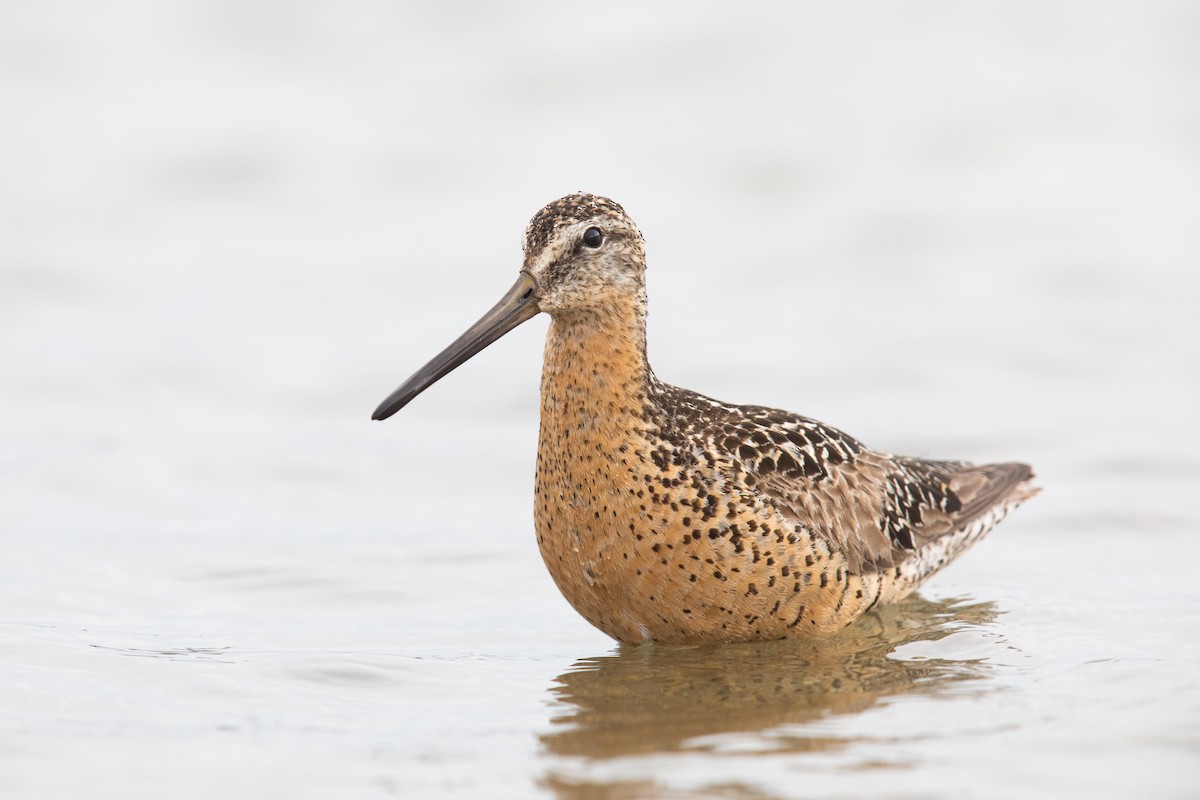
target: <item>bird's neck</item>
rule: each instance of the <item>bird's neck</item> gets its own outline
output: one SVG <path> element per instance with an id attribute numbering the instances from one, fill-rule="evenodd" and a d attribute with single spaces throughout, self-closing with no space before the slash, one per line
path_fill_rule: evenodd
<path id="1" fill-rule="evenodd" d="M 541 390 L 541 416 L 535 487 L 534 523 L 541 554 L 554 580 L 570 603 L 591 622 L 605 630 L 609 613 L 617 615 L 619 628 L 634 640 L 642 634 L 628 618 L 630 586 L 616 570 L 625 562 L 621 543 L 625 537 L 643 538 L 629 523 L 646 515 L 643 476 L 655 436 L 649 399 L 654 380 L 645 355 L 645 315 L 628 304 L 623 307 L 554 315 L 547 335 Z"/>
<path id="2" fill-rule="evenodd" d="M 611 438 L 633 435 L 649 426 L 646 413 L 648 393 L 653 378 L 646 356 L 644 300 L 555 316 L 549 327 L 545 349 L 541 392 L 542 436 L 571 438 L 573 432 L 581 434 L 591 447 L 599 445 L 619 446 Z M 578 436 L 573 444 L 582 444 Z"/>

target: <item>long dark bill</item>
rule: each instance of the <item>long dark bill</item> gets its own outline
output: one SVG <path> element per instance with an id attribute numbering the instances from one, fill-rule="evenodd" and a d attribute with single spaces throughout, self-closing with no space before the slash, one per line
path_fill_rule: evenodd
<path id="1" fill-rule="evenodd" d="M 378 406 L 372 416 L 372 420 L 384 420 L 397 412 L 427 388 L 498 339 L 540 312 L 535 297 L 535 282 L 523 271 L 516 282 L 498 303 L 448 347 L 410 377 Z"/>

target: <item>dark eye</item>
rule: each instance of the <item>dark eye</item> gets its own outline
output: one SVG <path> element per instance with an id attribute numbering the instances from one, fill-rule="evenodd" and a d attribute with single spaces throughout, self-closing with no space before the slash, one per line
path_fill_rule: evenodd
<path id="1" fill-rule="evenodd" d="M 603 236 L 599 228 L 591 227 L 584 232 L 583 239 L 583 243 L 590 248 L 597 248 L 602 244 Z"/>

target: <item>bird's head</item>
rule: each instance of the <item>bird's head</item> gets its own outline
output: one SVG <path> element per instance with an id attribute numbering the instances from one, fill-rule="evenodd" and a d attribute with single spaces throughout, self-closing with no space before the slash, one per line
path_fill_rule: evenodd
<path id="1" fill-rule="evenodd" d="M 524 259 L 517 281 L 498 303 L 453 343 L 413 375 L 378 406 L 372 418 L 380 421 L 394 414 L 425 389 L 508 332 L 543 311 L 555 317 L 602 312 L 634 303 L 645 308 L 645 253 L 641 234 L 619 204 L 607 198 L 582 193 L 565 196 L 540 209 L 527 226 L 523 243 Z"/>
<path id="2" fill-rule="evenodd" d="M 548 204 L 533 217 L 526 229 L 523 246 L 525 256 L 522 271 L 532 279 L 539 309 L 554 316 L 600 309 L 613 304 L 627 303 L 630 295 L 641 296 L 645 291 L 645 252 L 641 234 L 621 206 L 610 199 L 588 194 L 572 194 Z"/>

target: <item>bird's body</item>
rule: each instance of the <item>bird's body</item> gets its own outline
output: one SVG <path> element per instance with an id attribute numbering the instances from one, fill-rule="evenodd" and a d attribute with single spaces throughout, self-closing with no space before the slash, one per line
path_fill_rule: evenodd
<path id="1" fill-rule="evenodd" d="M 590 195 L 571 195 L 543 208 L 527 228 L 523 276 L 491 313 L 380 406 L 376 418 L 387 417 L 444 373 L 537 311 L 551 313 L 541 385 L 541 423 L 536 474 L 535 527 L 544 562 L 566 599 L 592 624 L 620 641 L 740 641 L 823 635 L 839 630 L 876 604 L 898 600 L 981 537 L 1021 501 L 1035 493 L 1030 467 L 1015 463 L 982 466 L 891 456 L 870 450 L 850 436 L 818 422 L 775 409 L 725 404 L 657 381 L 646 360 L 644 258 L 640 234 L 617 203 Z"/>

